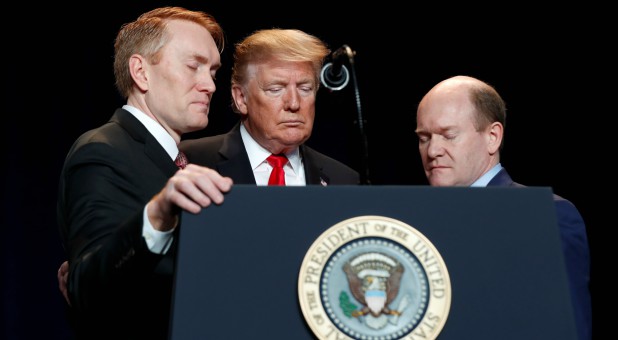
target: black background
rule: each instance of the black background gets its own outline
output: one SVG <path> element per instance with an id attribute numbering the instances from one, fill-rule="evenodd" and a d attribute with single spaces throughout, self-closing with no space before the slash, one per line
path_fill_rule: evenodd
<path id="1" fill-rule="evenodd" d="M 533 186 L 552 186 L 554 192 L 576 203 L 587 224 L 593 260 L 592 284 L 595 334 L 602 333 L 600 305 L 604 299 L 600 286 L 600 240 L 608 233 L 599 195 L 612 183 L 611 149 L 615 108 L 611 72 L 616 68 L 605 61 L 611 43 L 609 20 L 605 18 L 606 9 L 593 6 L 540 8 L 504 4 L 499 8 L 448 5 L 422 6 L 389 0 L 370 4 L 321 2 L 252 2 L 248 4 L 224 1 L 126 1 L 122 2 L 80 3 L 73 5 L 14 3 L 4 9 L 2 49 L 4 77 L 3 175 L 2 254 L 1 288 L 3 313 L 1 339 L 69 339 L 62 298 L 57 288 L 56 271 L 64 256 L 55 217 L 56 192 L 60 169 L 69 146 L 80 134 L 107 121 L 117 107 L 123 104 L 115 89 L 112 66 L 114 38 L 121 24 L 132 20 L 145 11 L 164 5 L 177 5 L 213 13 L 226 32 L 227 45 L 222 55 L 223 67 L 219 74 L 207 129 L 185 136 L 190 138 L 226 132 L 237 120 L 230 108 L 229 81 L 233 44 L 258 28 L 300 28 L 323 39 L 333 51 L 346 43 L 356 52 L 353 69 L 358 84 L 335 92 L 319 89 L 314 135 L 307 143 L 363 172 L 363 154 L 368 158 L 367 172 L 372 185 L 426 185 L 414 134 L 416 104 L 435 83 L 458 74 L 472 75 L 494 85 L 507 103 L 508 115 L 502 163 L 517 182 Z M 362 151 L 356 118 L 363 117 L 368 146 L 367 154 Z"/>

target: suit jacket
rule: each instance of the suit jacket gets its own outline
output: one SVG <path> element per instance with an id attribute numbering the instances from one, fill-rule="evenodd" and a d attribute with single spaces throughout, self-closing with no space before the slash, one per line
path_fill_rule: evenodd
<path id="1" fill-rule="evenodd" d="M 215 169 L 222 175 L 231 177 L 235 184 L 256 184 L 255 179 L 248 156 L 241 137 L 239 121 L 228 133 L 220 135 L 182 141 L 179 147 L 187 156 L 189 162 Z M 360 185 L 360 178 L 359 173 L 346 165 L 305 145 L 300 145 L 300 154 L 304 165 L 307 185 Z"/>
<path id="2" fill-rule="evenodd" d="M 555 205 L 560 236 L 565 261 L 571 296 L 579 339 L 584 340 L 591 339 L 592 322 L 591 301 L 590 289 L 589 285 L 590 281 L 590 258 L 586 227 L 582 217 L 576 207 L 569 201 L 559 196 L 554 194 L 553 197 Z M 514 182 L 504 168 L 488 183 L 488 186 L 501 186 L 524 187 L 524 185 Z"/>
<path id="3" fill-rule="evenodd" d="M 65 160 L 60 179 L 57 210 L 58 222 L 64 245 L 69 255 L 70 271 L 68 287 L 72 305 L 70 313 L 77 338 L 98 339 L 167 339 L 170 306 L 174 247 L 164 255 L 154 254 L 148 248 L 142 235 L 143 211 L 146 203 L 163 188 L 167 180 L 178 170 L 173 161 L 160 144 L 132 114 L 119 108 L 107 123 L 80 136 L 72 146 Z"/>

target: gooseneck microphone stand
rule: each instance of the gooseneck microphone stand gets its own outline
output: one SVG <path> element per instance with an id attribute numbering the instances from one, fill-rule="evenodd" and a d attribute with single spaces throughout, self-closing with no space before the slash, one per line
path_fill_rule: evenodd
<path id="1" fill-rule="evenodd" d="M 322 84 L 332 91 L 337 91 L 343 89 L 348 83 L 351 78 L 354 89 L 354 94 L 356 105 L 357 117 L 354 123 L 358 126 L 361 142 L 361 184 L 366 185 L 370 185 L 369 166 L 369 157 L 368 140 L 365 128 L 366 121 L 363 117 L 361 104 L 360 93 L 356 75 L 354 58 L 355 53 L 348 45 L 344 45 L 331 54 L 331 62 L 327 63 L 322 69 L 321 76 Z M 350 72 L 343 63 L 347 62 L 350 67 Z"/>

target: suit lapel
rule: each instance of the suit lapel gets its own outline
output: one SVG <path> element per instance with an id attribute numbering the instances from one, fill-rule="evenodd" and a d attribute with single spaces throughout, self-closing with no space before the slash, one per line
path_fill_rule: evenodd
<path id="1" fill-rule="evenodd" d="M 327 186 L 330 182 L 330 178 L 324 173 L 321 165 L 318 161 L 314 154 L 312 149 L 302 144 L 299 149 L 305 170 L 306 182 L 307 185 L 320 185 Z"/>
<path id="2" fill-rule="evenodd" d="M 218 151 L 222 160 L 216 164 L 216 169 L 221 175 L 231 177 L 236 184 L 256 184 L 255 178 L 252 169 L 246 150 L 244 146 L 240 132 L 240 122 L 225 136 L 221 147 Z"/>
<path id="3" fill-rule="evenodd" d="M 178 169 L 170 157 L 165 150 L 149 131 L 145 128 L 143 124 L 129 112 L 123 109 L 117 109 L 111 119 L 124 128 L 136 142 L 142 143 L 144 146 L 144 152 L 147 156 L 167 177 L 171 177 Z"/>

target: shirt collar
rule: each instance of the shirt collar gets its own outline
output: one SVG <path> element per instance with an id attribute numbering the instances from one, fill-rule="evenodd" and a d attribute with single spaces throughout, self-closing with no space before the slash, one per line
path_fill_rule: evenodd
<path id="1" fill-rule="evenodd" d="M 486 187 L 489 182 L 502 168 L 501 164 L 499 163 L 498 163 L 494 166 L 473 183 L 472 182 L 471 187 Z"/>
<path id="2" fill-rule="evenodd" d="M 266 161 L 267 157 L 272 153 L 270 152 L 255 141 L 245 128 L 244 124 L 241 124 L 240 128 L 241 136 L 247 152 L 253 170 Z M 300 169 L 301 163 L 299 150 L 298 146 L 291 151 L 285 154 L 288 159 L 290 165 L 296 174 L 298 172 L 299 167 Z"/>
<path id="3" fill-rule="evenodd" d="M 155 120 L 150 117 L 135 107 L 128 105 L 124 105 L 122 108 L 131 113 L 135 118 L 139 120 L 161 145 L 172 159 L 175 159 L 179 151 L 176 143 L 172 136 Z"/>

